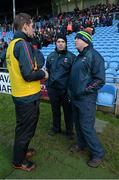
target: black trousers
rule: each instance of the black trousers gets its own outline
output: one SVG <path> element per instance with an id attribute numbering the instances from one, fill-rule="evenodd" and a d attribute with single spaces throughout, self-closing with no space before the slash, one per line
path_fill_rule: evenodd
<path id="1" fill-rule="evenodd" d="M 71 103 L 68 98 L 66 94 L 64 94 L 57 90 L 53 88 L 48 88 L 48 93 L 50 100 L 52 110 L 53 120 L 53 130 L 57 132 L 60 132 L 61 130 L 61 106 L 63 107 L 64 117 L 66 129 L 66 133 L 69 135 L 72 134 L 73 128 L 72 112 L 72 108 Z"/>
<path id="2" fill-rule="evenodd" d="M 16 118 L 16 122 L 15 137 L 13 153 L 13 163 L 16 165 L 20 165 L 25 159 L 26 153 L 28 149 L 29 144 L 31 139 L 34 135 L 38 120 L 39 116 L 39 100 L 38 100 L 31 103 L 25 104 L 15 104 Z"/>

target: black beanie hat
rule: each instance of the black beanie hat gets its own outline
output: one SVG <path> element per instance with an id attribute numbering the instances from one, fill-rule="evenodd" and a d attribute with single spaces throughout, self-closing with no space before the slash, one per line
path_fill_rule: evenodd
<path id="1" fill-rule="evenodd" d="M 59 39 L 63 39 L 66 43 L 67 45 L 67 40 L 66 36 L 62 34 L 58 34 L 56 37 L 56 41 Z"/>

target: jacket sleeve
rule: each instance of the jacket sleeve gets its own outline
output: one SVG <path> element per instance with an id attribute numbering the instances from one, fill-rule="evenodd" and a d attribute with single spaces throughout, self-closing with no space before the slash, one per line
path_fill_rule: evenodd
<path id="1" fill-rule="evenodd" d="M 23 41 L 20 41 L 16 43 L 14 49 L 14 54 L 16 58 L 19 61 L 19 65 L 22 76 L 25 81 L 34 81 L 43 79 L 45 76 L 45 74 L 43 70 L 39 69 L 35 71 L 32 69 L 32 65 L 31 62 L 33 57 L 32 52 L 31 48 L 30 50 L 30 46 L 27 42 L 27 47 L 25 46 Z"/>
<path id="2" fill-rule="evenodd" d="M 105 73 L 104 60 L 102 56 L 97 52 L 95 54 L 94 52 L 93 59 L 91 73 L 92 78 L 92 82 L 90 82 L 86 88 L 86 93 L 92 93 L 100 89 L 105 83 Z"/>
<path id="3" fill-rule="evenodd" d="M 35 54 L 37 59 L 38 67 L 41 68 L 45 65 L 45 60 L 44 56 L 41 51 L 40 51 L 37 49 L 33 50 L 35 51 Z"/>
<path id="4" fill-rule="evenodd" d="M 72 64 L 73 64 L 76 58 L 76 55 L 72 53 Z"/>
<path id="5" fill-rule="evenodd" d="M 46 63 L 46 69 L 48 72 L 49 74 L 50 72 L 50 54 L 47 58 Z"/>

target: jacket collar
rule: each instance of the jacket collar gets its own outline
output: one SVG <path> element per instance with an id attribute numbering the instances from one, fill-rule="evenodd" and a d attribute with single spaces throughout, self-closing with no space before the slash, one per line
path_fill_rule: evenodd
<path id="1" fill-rule="evenodd" d="M 84 48 L 82 52 L 78 52 L 80 53 L 80 56 L 82 56 L 88 51 L 93 48 L 93 45 L 92 44 Z"/>
<path id="2" fill-rule="evenodd" d="M 59 54 L 66 54 L 67 52 L 67 46 L 65 50 L 58 50 L 56 46 L 55 51 Z"/>
<path id="3" fill-rule="evenodd" d="M 21 38 L 29 42 L 33 41 L 32 40 L 32 38 L 28 37 L 24 32 L 20 31 L 16 31 L 14 37 L 14 39 L 19 38 Z"/>

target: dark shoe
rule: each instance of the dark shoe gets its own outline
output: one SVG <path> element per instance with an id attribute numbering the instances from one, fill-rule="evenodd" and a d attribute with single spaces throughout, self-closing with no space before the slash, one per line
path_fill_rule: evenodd
<path id="1" fill-rule="evenodd" d="M 17 165 L 13 164 L 13 167 L 16 169 L 18 169 L 30 172 L 31 170 L 35 169 L 36 166 L 33 162 L 26 160 L 20 165 Z"/>
<path id="2" fill-rule="evenodd" d="M 79 152 L 84 150 L 84 148 L 82 148 L 77 144 L 73 145 L 70 149 L 70 151 L 74 153 Z"/>
<path id="3" fill-rule="evenodd" d="M 102 163 L 102 159 L 97 158 L 93 158 L 87 162 L 88 166 L 95 168 L 96 168 Z"/>
<path id="4" fill-rule="evenodd" d="M 26 155 L 26 159 L 31 158 L 36 152 L 34 148 L 29 148 L 27 151 Z"/>

